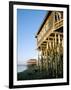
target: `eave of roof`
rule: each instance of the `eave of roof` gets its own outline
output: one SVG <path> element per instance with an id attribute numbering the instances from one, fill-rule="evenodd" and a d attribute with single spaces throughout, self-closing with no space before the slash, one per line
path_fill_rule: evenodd
<path id="1" fill-rule="evenodd" d="M 42 28 L 47 20 L 52 11 L 48 11 L 48 12 L 45 17 L 43 22 L 40 27 L 35 37 L 36 39 L 37 37 L 37 36 L 40 32 L 42 29 Z"/>

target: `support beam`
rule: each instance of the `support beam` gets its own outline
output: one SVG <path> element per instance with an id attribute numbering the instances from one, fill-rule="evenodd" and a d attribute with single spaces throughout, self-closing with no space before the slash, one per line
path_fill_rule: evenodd
<path id="1" fill-rule="evenodd" d="M 55 45 L 56 43 L 56 32 L 55 34 Z"/>
<path id="2" fill-rule="evenodd" d="M 58 33 L 58 42 L 60 45 L 60 35 Z"/>

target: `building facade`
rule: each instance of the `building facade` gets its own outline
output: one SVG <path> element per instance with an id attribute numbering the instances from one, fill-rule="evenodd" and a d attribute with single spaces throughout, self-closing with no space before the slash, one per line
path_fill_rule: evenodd
<path id="1" fill-rule="evenodd" d="M 38 58 L 38 63 L 39 71 L 41 71 L 45 70 L 48 74 L 49 76 L 54 77 L 63 77 L 63 44 L 64 46 L 63 41 L 63 12 L 61 11 L 49 11 L 46 16 L 40 28 L 37 33 L 36 38 L 37 38 L 37 42 Z"/>
<path id="2" fill-rule="evenodd" d="M 27 62 L 28 65 L 37 65 L 37 60 L 35 59 L 29 59 Z"/>

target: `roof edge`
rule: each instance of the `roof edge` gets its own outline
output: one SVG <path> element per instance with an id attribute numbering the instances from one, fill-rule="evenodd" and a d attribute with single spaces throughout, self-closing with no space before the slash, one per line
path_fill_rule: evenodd
<path id="1" fill-rule="evenodd" d="M 52 11 L 48 11 L 48 12 L 45 17 L 44 20 L 41 25 L 35 37 L 36 39 L 37 37 L 37 36 L 40 32 L 45 23 Z"/>

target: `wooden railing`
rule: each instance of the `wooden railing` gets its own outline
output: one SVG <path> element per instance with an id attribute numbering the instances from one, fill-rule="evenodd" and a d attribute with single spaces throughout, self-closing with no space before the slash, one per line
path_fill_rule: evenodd
<path id="1" fill-rule="evenodd" d="M 42 43 L 42 42 L 46 40 L 46 39 L 54 30 L 58 29 L 63 26 L 63 19 L 61 19 L 61 20 L 54 23 L 54 25 L 51 29 L 44 33 L 44 34 L 41 39 L 37 41 L 37 47 L 39 47 Z"/>
<path id="2" fill-rule="evenodd" d="M 57 21 L 54 25 L 54 28 L 55 30 L 63 26 L 63 19 L 59 20 L 61 21 Z"/>
<path id="3" fill-rule="evenodd" d="M 45 41 L 48 36 L 52 33 L 52 29 L 50 30 L 48 30 L 43 36 L 37 43 L 37 47 L 38 47 L 43 43 L 41 42 Z"/>

